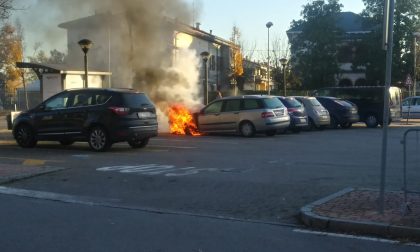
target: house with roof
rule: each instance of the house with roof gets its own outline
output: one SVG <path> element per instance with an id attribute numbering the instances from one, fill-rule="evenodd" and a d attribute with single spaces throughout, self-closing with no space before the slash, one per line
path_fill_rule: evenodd
<path id="1" fill-rule="evenodd" d="M 338 55 L 338 61 L 340 69 L 340 73 L 336 78 L 336 85 L 341 86 L 364 86 L 369 84 L 366 81 L 366 76 L 365 72 L 367 70 L 363 67 L 354 68 L 352 63 L 357 53 L 356 42 L 361 40 L 365 36 L 373 31 L 375 27 L 366 27 L 363 23 L 363 16 L 351 12 L 340 12 L 336 22 L 337 27 L 343 34 L 340 39 Z M 287 31 L 287 35 L 291 44 L 302 32 L 301 27 L 298 26 Z M 291 52 L 292 56 L 295 52 Z"/>
<path id="2" fill-rule="evenodd" d="M 76 62 L 83 64 L 83 55 L 77 41 L 87 38 L 95 43 L 89 51 L 89 67 L 109 72 L 112 72 L 111 83 L 112 87 L 128 87 L 131 85 L 126 81 L 131 81 L 130 74 L 130 69 L 125 68 L 127 60 L 121 55 L 129 55 L 141 60 L 143 55 L 138 55 L 128 52 L 139 46 L 153 46 L 157 47 L 160 45 L 144 45 L 142 39 L 131 35 L 133 29 L 138 29 L 138 27 L 130 27 L 134 24 L 128 24 L 122 15 L 106 13 L 97 13 L 95 15 L 63 23 L 58 26 L 67 30 L 68 56 L 67 60 L 73 64 Z M 239 51 L 239 46 L 231 42 L 214 35 L 212 31 L 206 32 L 201 30 L 199 24 L 194 27 L 177 21 L 176 19 L 166 18 L 167 24 L 163 27 L 156 27 L 159 31 L 159 35 L 162 41 L 165 41 L 161 52 L 167 56 L 167 67 L 170 67 L 172 63 L 178 56 L 181 49 L 191 49 L 200 63 L 200 71 L 199 84 L 203 83 L 204 79 L 204 64 L 200 54 L 208 51 L 210 55 L 207 62 L 208 68 L 208 90 L 229 90 L 235 85 L 235 81 L 232 75 L 234 64 L 233 58 L 236 51 Z M 127 34 L 126 39 L 121 40 L 121 33 Z M 144 64 L 148 63 L 146 58 Z"/>

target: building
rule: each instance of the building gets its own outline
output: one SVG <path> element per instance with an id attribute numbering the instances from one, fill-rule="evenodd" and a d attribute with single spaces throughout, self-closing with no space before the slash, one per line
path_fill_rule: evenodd
<path id="1" fill-rule="evenodd" d="M 112 72 L 111 82 L 113 87 L 127 87 L 127 82 L 132 80 L 129 69 L 127 69 L 127 57 L 133 57 L 135 61 L 141 61 L 144 56 L 143 67 L 153 67 L 152 62 L 147 62 L 147 56 L 136 53 L 136 48 L 143 46 L 163 47 L 161 54 L 166 56 L 167 67 L 171 67 L 171 62 L 177 58 L 181 49 L 191 49 L 195 52 L 195 56 L 199 59 L 201 64 L 200 75 L 200 81 L 204 80 L 203 64 L 200 55 L 203 52 L 209 52 L 210 56 L 208 60 L 208 78 L 209 90 L 213 90 L 217 89 L 226 90 L 231 89 L 235 83 L 232 75 L 234 66 L 233 58 L 236 51 L 239 51 L 239 47 L 229 41 L 223 39 L 212 34 L 212 32 L 207 32 L 200 30 L 199 24 L 194 27 L 181 23 L 176 20 L 167 18 L 164 26 L 155 26 L 157 28 L 146 35 L 137 36 L 132 34 L 135 24 L 128 24 L 122 15 L 114 15 L 107 13 L 102 13 L 60 24 L 59 27 L 67 30 L 68 48 L 68 60 L 74 64 L 74 62 L 83 62 L 81 49 L 78 44 L 79 39 L 87 38 L 94 42 L 94 46 L 89 50 L 89 65 L 96 69 Z M 159 37 L 165 43 L 157 44 L 149 44 L 144 37 L 157 35 L 152 33 L 157 33 Z"/>
<path id="2" fill-rule="evenodd" d="M 363 25 L 363 17 L 357 14 L 350 12 L 341 12 L 338 17 L 336 27 L 341 30 L 343 34 L 340 39 L 341 42 L 339 46 L 338 57 L 340 72 L 338 76 L 336 76 L 336 85 L 343 86 L 362 86 L 367 85 L 366 80 L 365 68 L 361 67 L 354 69 L 352 62 L 357 52 L 355 42 L 360 41 L 366 34 L 370 33 L 375 29 L 372 27 L 367 27 Z M 294 41 L 302 31 L 298 26 L 296 28 L 288 30 L 287 33 L 290 43 Z M 294 53 L 292 50 L 292 56 Z"/>
<path id="3" fill-rule="evenodd" d="M 243 63 L 244 75 L 244 85 L 243 90 L 246 91 L 266 91 L 268 90 L 267 71 L 267 66 L 266 64 L 262 64 L 258 62 L 251 61 L 247 59 L 244 59 Z"/>

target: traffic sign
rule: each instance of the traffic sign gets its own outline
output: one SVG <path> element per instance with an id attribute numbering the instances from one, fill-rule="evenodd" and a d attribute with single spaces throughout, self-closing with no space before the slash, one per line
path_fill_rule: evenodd
<path id="1" fill-rule="evenodd" d="M 413 81 L 410 75 L 408 74 L 405 81 L 405 85 L 408 86 L 412 86 L 413 85 Z"/>

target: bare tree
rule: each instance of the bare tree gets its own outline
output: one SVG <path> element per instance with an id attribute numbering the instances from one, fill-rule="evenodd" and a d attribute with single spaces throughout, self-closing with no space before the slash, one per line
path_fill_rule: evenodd
<path id="1" fill-rule="evenodd" d="M 0 19 L 5 20 L 3 19 L 7 19 L 10 15 L 10 11 L 13 10 L 13 0 L 0 0 Z"/>

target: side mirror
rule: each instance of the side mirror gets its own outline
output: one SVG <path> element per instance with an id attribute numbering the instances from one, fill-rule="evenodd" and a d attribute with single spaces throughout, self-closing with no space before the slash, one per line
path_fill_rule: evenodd
<path id="1" fill-rule="evenodd" d="M 45 109 L 45 104 L 42 104 L 38 106 L 37 110 L 40 111 L 44 111 Z"/>
<path id="2" fill-rule="evenodd" d="M 205 115 L 204 109 L 201 109 L 199 113 L 199 115 Z"/>

